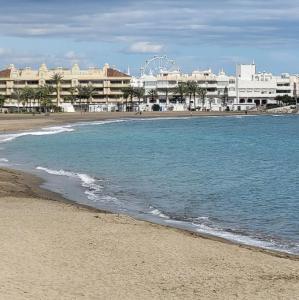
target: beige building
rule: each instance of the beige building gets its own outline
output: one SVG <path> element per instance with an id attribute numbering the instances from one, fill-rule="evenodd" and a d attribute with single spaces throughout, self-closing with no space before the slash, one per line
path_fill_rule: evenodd
<path id="1" fill-rule="evenodd" d="M 95 104 L 113 104 L 115 105 L 123 102 L 122 88 L 130 85 L 131 77 L 128 75 L 110 67 L 106 63 L 102 69 L 98 68 L 90 68 L 86 70 L 81 70 L 77 64 L 74 64 L 71 69 L 58 68 L 54 69 L 48 69 L 46 65 L 42 64 L 37 71 L 30 68 L 21 69 L 17 69 L 14 65 L 10 65 L 7 69 L 0 71 L 0 94 L 7 96 L 5 104 L 7 106 L 16 107 L 17 105 L 16 100 L 11 99 L 11 95 L 15 89 L 20 89 L 28 86 L 34 88 L 45 85 L 46 84 L 55 86 L 51 78 L 53 75 L 57 73 L 63 76 L 61 83 L 61 101 L 63 102 L 64 97 L 71 94 L 69 91 L 71 87 L 83 86 L 90 84 L 94 87 L 95 93 L 91 102 Z M 56 97 L 53 93 L 53 102 Z"/>

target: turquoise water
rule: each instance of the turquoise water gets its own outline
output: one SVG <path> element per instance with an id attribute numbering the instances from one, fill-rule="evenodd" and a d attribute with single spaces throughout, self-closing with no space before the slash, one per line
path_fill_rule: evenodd
<path id="1" fill-rule="evenodd" d="M 30 133 L 0 136 L 1 145 L 0 158 L 2 164 L 31 171 L 46 179 L 45 187 L 57 191 L 74 200 L 100 208 L 118 212 L 123 212 L 143 219 L 215 235 L 245 243 L 299 254 L 299 116 L 248 116 L 184 118 L 173 119 L 125 120 L 79 124 L 60 127 L 54 127 Z"/>

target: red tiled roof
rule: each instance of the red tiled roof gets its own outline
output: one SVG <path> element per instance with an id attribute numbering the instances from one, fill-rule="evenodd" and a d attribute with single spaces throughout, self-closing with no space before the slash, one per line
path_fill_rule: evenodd
<path id="1" fill-rule="evenodd" d="M 130 76 L 124 73 L 114 69 L 110 68 L 108 68 L 107 71 L 107 77 L 130 77 Z"/>
<path id="2" fill-rule="evenodd" d="M 4 69 L 6 70 L 1 70 L 0 73 L 0 78 L 10 78 L 11 70 L 12 69 Z"/>

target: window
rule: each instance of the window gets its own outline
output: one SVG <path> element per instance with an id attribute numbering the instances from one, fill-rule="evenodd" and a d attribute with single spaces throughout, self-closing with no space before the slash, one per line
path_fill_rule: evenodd
<path id="1" fill-rule="evenodd" d="M 20 81 L 19 79 L 18 81 L 14 81 L 14 84 L 17 85 L 25 85 L 25 81 Z"/>
<path id="2" fill-rule="evenodd" d="M 91 80 L 90 82 L 93 84 L 103 84 L 103 80 Z"/>
<path id="3" fill-rule="evenodd" d="M 36 80 L 32 81 L 34 80 L 30 81 L 27 81 L 27 84 L 30 85 L 37 85 L 40 83 Z"/>
<path id="4" fill-rule="evenodd" d="M 289 90 L 277 90 L 276 93 L 284 94 L 288 94 L 292 92 Z"/>
<path id="5" fill-rule="evenodd" d="M 61 83 L 64 84 L 69 84 L 70 85 L 71 84 L 71 80 L 62 80 Z"/>

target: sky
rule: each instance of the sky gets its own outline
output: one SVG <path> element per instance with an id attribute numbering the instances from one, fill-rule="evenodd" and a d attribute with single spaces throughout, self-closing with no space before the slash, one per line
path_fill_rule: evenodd
<path id="1" fill-rule="evenodd" d="M 299 47 L 299 0 L 291 0 L 182 0 L 138 0 L 121 1 L 117 0 L 58 0 L 0 0 L 0 68 L 4 69 L 7 65 L 12 64 L 19 68 L 29 66 L 36 69 L 41 63 L 45 63 L 50 67 L 69 67 L 76 62 L 83 68 L 95 66 L 100 67 L 107 63 L 123 71 L 129 68 L 133 74 L 138 75 L 140 68 L 146 60 L 156 55 L 165 55 L 174 60 L 181 70 L 187 72 L 211 68 L 216 74 L 222 67 L 229 74 L 234 74 L 236 63 L 250 63 L 254 60 L 259 71 L 267 71 L 276 74 L 285 73 L 299 73 L 298 51 Z"/>

